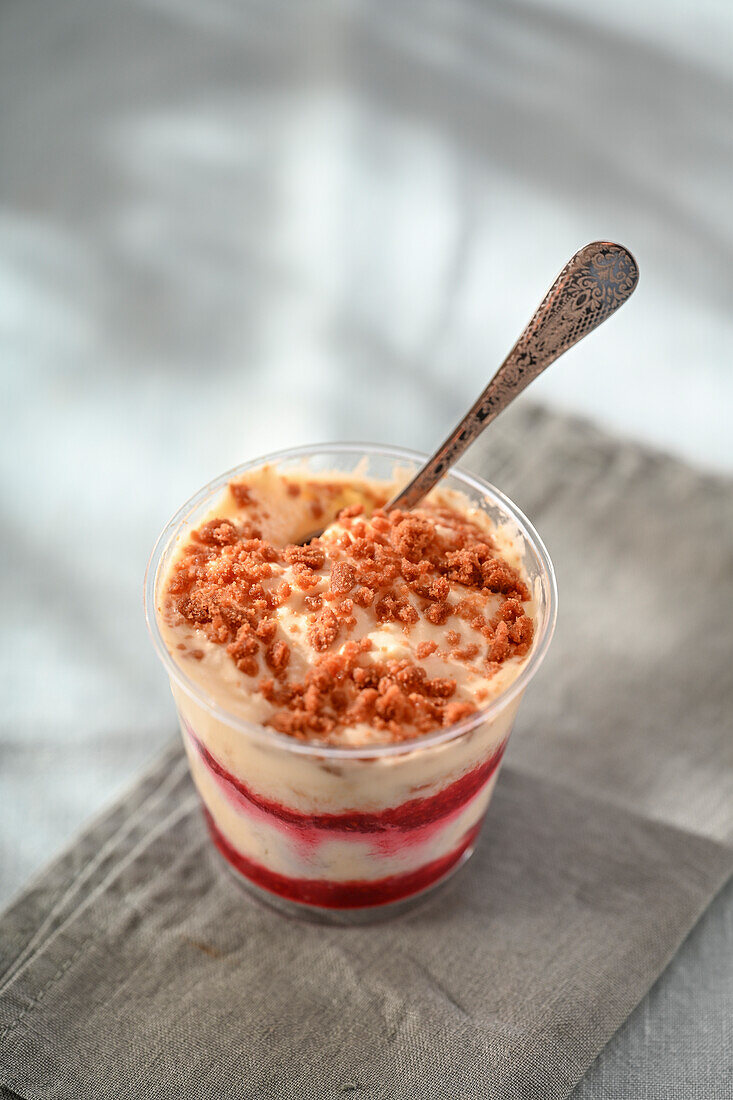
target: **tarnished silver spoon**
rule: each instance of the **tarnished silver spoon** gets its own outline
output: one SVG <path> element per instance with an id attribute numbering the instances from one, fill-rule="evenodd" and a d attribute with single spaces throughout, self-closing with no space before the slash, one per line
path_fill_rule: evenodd
<path id="1" fill-rule="evenodd" d="M 619 244 L 601 241 L 588 244 L 574 255 L 559 274 L 518 340 L 485 389 L 447 438 L 410 481 L 385 507 L 407 510 L 415 506 L 450 468 L 488 425 L 536 378 L 561 355 L 611 316 L 632 294 L 638 282 L 638 267 L 631 253 Z"/>
<path id="2" fill-rule="evenodd" d="M 587 245 L 576 253 L 561 271 L 516 343 L 483 392 L 446 439 L 409 482 L 386 506 L 387 510 L 398 508 L 405 510 L 415 507 L 459 458 L 484 429 L 536 378 L 562 354 L 605 321 L 631 296 L 638 282 L 638 267 L 631 253 L 621 245 L 599 240 Z M 312 533 L 309 538 L 317 537 L 321 531 Z"/>

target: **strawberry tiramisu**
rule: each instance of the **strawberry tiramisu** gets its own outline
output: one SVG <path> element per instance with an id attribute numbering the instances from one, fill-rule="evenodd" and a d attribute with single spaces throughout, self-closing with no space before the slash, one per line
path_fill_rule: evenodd
<path id="1" fill-rule="evenodd" d="M 187 750 L 214 842 L 232 866 L 254 885 L 289 901 L 323 909 L 367 908 L 410 897 L 443 877 L 470 850 L 490 796 L 521 692 L 511 691 L 548 628 L 547 586 L 527 562 L 527 538 L 509 515 L 500 523 L 485 502 L 454 487 L 440 486 L 413 512 L 384 509 L 398 482 L 357 472 L 321 472 L 266 463 L 229 479 L 170 538 L 154 578 L 155 631 L 167 656 Z M 324 528 L 320 537 L 307 539 L 315 526 Z"/>

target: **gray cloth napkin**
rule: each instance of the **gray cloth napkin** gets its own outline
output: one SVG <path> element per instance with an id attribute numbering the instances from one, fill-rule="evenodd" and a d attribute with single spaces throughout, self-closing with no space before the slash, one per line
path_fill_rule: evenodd
<path id="1" fill-rule="evenodd" d="M 733 701 L 727 619 L 733 597 L 733 498 L 730 485 L 629 445 L 618 446 L 587 426 L 525 407 L 507 413 L 465 463 L 501 485 L 536 520 L 558 568 L 561 612 L 552 652 L 524 701 L 478 850 L 470 863 L 432 901 L 392 923 L 345 929 L 293 922 L 252 901 L 226 872 L 208 843 L 181 751 L 177 744 L 8 910 L 0 926 L 4 974 L 0 986 L 0 1079 L 8 1096 L 37 1097 L 337 1097 L 564 1098 L 654 981 L 733 868 L 733 751 L 729 720 Z"/>

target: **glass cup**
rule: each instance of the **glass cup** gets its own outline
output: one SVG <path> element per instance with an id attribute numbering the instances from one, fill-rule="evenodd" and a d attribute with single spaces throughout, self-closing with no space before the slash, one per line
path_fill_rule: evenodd
<path id="1" fill-rule="evenodd" d="M 149 561 L 145 584 L 146 617 L 155 647 L 168 673 L 193 778 L 199 792 L 212 841 L 243 884 L 262 899 L 287 912 L 345 923 L 402 910 L 444 879 L 470 857 L 489 802 L 520 699 L 547 651 L 555 625 L 557 598 L 553 567 L 539 536 L 514 504 L 489 484 L 455 468 L 441 484 L 463 493 L 498 525 L 507 528 L 518 546 L 536 611 L 533 645 L 517 678 L 483 709 L 452 725 L 407 741 L 385 745 L 335 747 L 303 742 L 231 714 L 186 675 L 163 643 L 157 613 L 160 589 L 174 551 L 210 510 L 231 479 L 269 462 L 283 472 L 306 469 L 347 473 L 367 460 L 369 477 L 392 479 L 395 469 L 414 471 L 426 457 L 413 451 L 366 444 L 306 447 L 280 452 L 243 464 L 210 482 L 184 505 L 162 532 Z"/>

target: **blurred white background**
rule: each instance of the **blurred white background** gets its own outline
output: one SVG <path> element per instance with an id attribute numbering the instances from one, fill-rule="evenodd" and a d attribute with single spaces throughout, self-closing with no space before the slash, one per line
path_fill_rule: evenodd
<path id="1" fill-rule="evenodd" d="M 195 488 L 223 469 L 276 447 L 336 438 L 376 440 L 429 448 L 442 437 L 496 368 L 557 272 L 580 245 L 597 238 L 618 239 L 636 253 L 642 281 L 630 305 L 533 385 L 529 398 L 595 418 L 610 429 L 673 452 L 710 472 L 733 471 L 733 310 L 733 6 L 726 0 L 592 6 L 577 0 L 437 0 L 295 4 L 259 0 L 5 0 L 0 11 L 0 366 L 3 381 L 2 504 L 7 560 L 2 571 L 4 718 L 0 799 L 3 806 L 2 889 L 8 894 L 173 733 L 173 709 L 143 626 L 140 590 L 146 557 L 163 522 Z"/>

